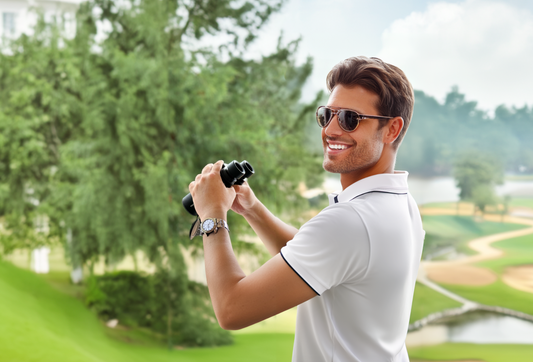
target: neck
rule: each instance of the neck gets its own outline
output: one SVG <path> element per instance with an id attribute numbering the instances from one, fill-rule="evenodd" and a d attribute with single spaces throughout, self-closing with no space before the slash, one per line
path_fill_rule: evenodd
<path id="1" fill-rule="evenodd" d="M 342 189 L 344 190 L 351 185 L 356 182 L 365 178 L 379 174 L 394 173 L 394 170 L 396 158 L 396 150 L 390 145 L 385 145 L 389 147 L 385 147 L 379 160 L 373 165 L 363 169 L 353 171 L 349 173 L 342 173 L 340 181 L 341 181 Z"/>

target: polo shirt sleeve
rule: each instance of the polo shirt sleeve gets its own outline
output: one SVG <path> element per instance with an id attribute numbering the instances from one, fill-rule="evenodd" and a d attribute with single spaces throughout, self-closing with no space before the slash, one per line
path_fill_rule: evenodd
<path id="1" fill-rule="evenodd" d="M 368 233 L 360 214 L 348 203 L 340 203 L 328 207 L 300 228 L 294 239 L 288 242 L 286 246 L 281 249 L 280 254 L 287 263 L 318 295 L 335 286 L 345 283 L 357 283 L 365 274 L 369 264 L 370 250 Z"/>

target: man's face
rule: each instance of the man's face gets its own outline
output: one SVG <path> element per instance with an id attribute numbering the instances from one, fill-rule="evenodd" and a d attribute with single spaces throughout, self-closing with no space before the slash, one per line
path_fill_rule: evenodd
<path id="1" fill-rule="evenodd" d="M 324 152 L 323 166 L 326 171 L 334 173 L 351 174 L 357 179 L 375 167 L 381 156 L 383 149 L 382 130 L 378 130 L 380 122 L 376 119 L 362 119 L 355 132 L 347 133 L 341 129 L 336 114 L 326 128 L 322 128 L 322 136 Z M 378 95 L 358 85 L 352 88 L 348 88 L 342 85 L 337 85 L 332 92 L 327 105 L 333 108 L 345 108 L 357 111 L 359 114 L 372 115 L 380 115 L 376 107 L 379 100 Z"/>

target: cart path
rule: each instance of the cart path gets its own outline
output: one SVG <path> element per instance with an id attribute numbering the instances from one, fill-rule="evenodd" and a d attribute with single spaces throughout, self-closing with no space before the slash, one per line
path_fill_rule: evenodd
<path id="1" fill-rule="evenodd" d="M 495 242 L 527 235 L 533 234 L 533 219 L 511 216 L 505 216 L 502 221 L 532 226 L 528 228 L 485 236 L 469 241 L 468 246 L 478 254 L 455 260 L 443 261 L 422 261 L 419 270 L 418 281 L 447 296 L 462 303 L 469 303 L 471 302 L 444 289 L 433 282 L 464 285 L 486 285 L 495 282 L 499 277 L 489 269 L 471 265 L 481 261 L 499 258 L 504 254 L 502 250 L 492 247 L 491 244 Z M 501 279 L 511 287 L 524 291 L 533 292 L 532 275 L 527 274 L 533 272 L 533 267 L 526 271 L 522 270 L 517 277 L 507 275 Z M 423 215 L 457 215 L 457 211 L 453 209 L 423 209 Z M 488 221 L 501 221 L 501 215 L 489 215 L 483 218 Z"/>

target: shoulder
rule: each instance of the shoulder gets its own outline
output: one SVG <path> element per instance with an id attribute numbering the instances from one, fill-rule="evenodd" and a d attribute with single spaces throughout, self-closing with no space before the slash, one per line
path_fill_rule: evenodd
<path id="1" fill-rule="evenodd" d="M 362 278 L 367 269 L 370 253 L 369 235 L 362 219 L 355 208 L 347 202 L 329 206 L 300 228 L 299 232 L 295 236 L 281 251 L 281 255 L 290 266 L 319 294 L 334 286 L 347 281 L 353 282 Z"/>
<path id="2" fill-rule="evenodd" d="M 296 246 L 300 244 L 302 248 L 310 249 L 315 248 L 324 252 L 324 245 L 331 249 L 339 249 L 350 250 L 358 247 L 362 243 L 366 244 L 368 241 L 368 231 L 362 216 L 360 214 L 357 207 L 350 202 L 346 202 L 328 206 L 317 215 L 301 227 L 293 240 L 289 241 L 288 245 Z"/>
<path id="3" fill-rule="evenodd" d="M 317 229 L 325 231 L 326 230 L 330 233 L 336 234 L 350 228 L 354 231 L 353 227 L 365 227 L 358 209 L 357 205 L 363 203 L 354 201 L 335 204 L 329 206 L 324 209 L 317 215 L 301 227 L 300 231 L 313 230 Z"/>

